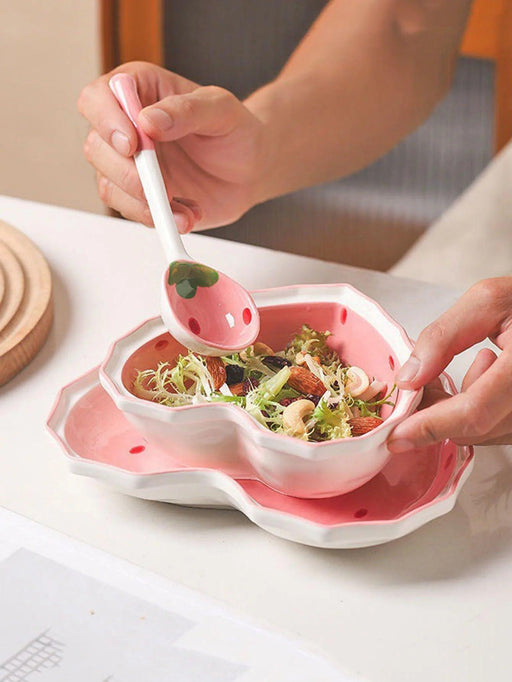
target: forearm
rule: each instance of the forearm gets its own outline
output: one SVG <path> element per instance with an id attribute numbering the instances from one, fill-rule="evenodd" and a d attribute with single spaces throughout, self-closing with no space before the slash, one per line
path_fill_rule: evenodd
<path id="1" fill-rule="evenodd" d="M 471 0 L 332 0 L 292 56 L 277 79 L 249 97 L 246 104 L 264 123 L 262 174 L 256 193 L 259 201 L 303 187 L 334 179 L 356 171 L 381 156 L 412 130 L 426 117 L 448 88 Z"/>

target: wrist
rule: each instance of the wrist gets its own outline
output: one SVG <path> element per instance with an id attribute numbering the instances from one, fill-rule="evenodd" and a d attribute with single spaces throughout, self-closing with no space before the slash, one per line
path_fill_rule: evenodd
<path id="1" fill-rule="evenodd" d="M 259 126 L 256 140 L 255 165 L 255 171 L 252 179 L 249 193 L 250 195 L 251 207 L 275 197 L 284 192 L 280 188 L 281 183 L 277 181 L 279 174 L 284 169 L 279 169 L 279 161 L 286 157 L 284 149 L 284 140 L 279 133 L 280 125 L 277 103 L 278 95 L 278 86 L 274 81 L 251 94 L 244 104 L 257 119 Z"/>
<path id="2" fill-rule="evenodd" d="M 258 199 L 257 203 L 324 181 L 322 174 L 318 172 L 317 164 L 310 162 L 317 156 L 318 138 L 315 144 L 314 131 L 318 121 L 318 106 L 306 106 L 306 102 L 315 102 L 318 98 L 314 96 L 321 78 L 314 72 L 308 71 L 296 76 L 283 75 L 254 93 L 243 103 L 261 123 L 260 148 L 257 177 L 255 181 L 254 194 Z"/>

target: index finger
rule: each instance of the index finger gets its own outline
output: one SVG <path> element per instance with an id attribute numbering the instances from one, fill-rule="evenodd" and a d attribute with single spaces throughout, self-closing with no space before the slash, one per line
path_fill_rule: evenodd
<path id="1" fill-rule="evenodd" d="M 493 363 L 466 391 L 448 399 L 437 403 L 413 415 L 397 426 L 392 433 L 388 445 L 391 452 L 403 452 L 442 441 L 448 438 L 463 444 L 476 444 L 486 439 L 496 426 L 512 412 L 512 374 L 511 370 L 512 356 L 511 351 L 505 351 Z"/>
<path id="2" fill-rule="evenodd" d="M 488 337 L 498 336 L 504 322 L 512 314 L 512 277 L 503 277 L 480 282 L 467 291 L 452 307 L 421 332 L 410 358 L 397 375 L 397 384 L 400 388 L 417 389 L 431 381 L 441 373 L 456 355 Z"/>

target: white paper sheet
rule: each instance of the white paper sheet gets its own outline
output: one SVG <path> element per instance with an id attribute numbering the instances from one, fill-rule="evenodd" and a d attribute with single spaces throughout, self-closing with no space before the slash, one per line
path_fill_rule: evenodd
<path id="1" fill-rule="evenodd" d="M 0 682 L 161 682 L 286 682 L 339 682 L 347 679 L 327 662 L 292 640 L 250 624 L 208 598 L 4 510 L 0 508 Z"/>

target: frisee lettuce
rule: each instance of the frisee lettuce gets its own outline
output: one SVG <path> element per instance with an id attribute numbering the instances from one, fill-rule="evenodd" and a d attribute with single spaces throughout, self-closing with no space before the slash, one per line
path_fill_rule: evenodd
<path id="1" fill-rule="evenodd" d="M 314 330 L 305 323 L 299 332 L 288 344 L 284 353 L 286 358 L 293 362 L 298 353 L 308 354 L 319 357 L 321 364 L 326 365 L 330 365 L 333 363 L 340 363 L 340 359 L 336 351 L 330 348 L 327 343 L 327 339 L 332 333 L 328 331 L 321 332 Z"/>
<path id="2" fill-rule="evenodd" d="M 310 396 L 301 393 L 287 384 L 290 374 L 290 367 L 286 366 L 280 369 L 266 366 L 251 346 L 241 352 L 222 357 L 224 365 L 235 365 L 243 369 L 244 395 L 232 395 L 226 386 L 222 387 L 222 392 L 215 390 L 215 383 L 209 371 L 204 357 L 191 352 L 177 357 L 173 364 L 159 363 L 156 369 L 148 369 L 137 372 L 133 385 L 133 392 L 136 396 L 172 407 L 212 402 L 223 402 L 233 404 L 245 410 L 264 427 L 278 433 L 286 433 L 283 424 L 283 413 L 290 401 Z M 317 331 L 304 324 L 299 333 L 291 340 L 286 349 L 274 354 L 287 359 L 293 366 L 298 362 L 323 382 L 325 391 L 307 422 L 305 433 L 297 437 L 312 441 L 320 441 L 351 437 L 349 419 L 354 416 L 379 416 L 382 405 L 393 405 L 390 399 L 395 387 L 382 399 L 366 401 L 352 397 L 346 390 L 348 369 L 327 342 L 330 333 Z"/>
<path id="3" fill-rule="evenodd" d="M 312 414 L 313 430 L 322 440 L 328 440 L 351 437 L 351 429 L 348 421 L 351 415 L 343 402 L 333 405 L 329 405 L 325 399 L 321 399 Z"/>
<path id="4" fill-rule="evenodd" d="M 395 383 L 386 396 L 378 400 L 372 399 L 368 401 L 360 400 L 362 399 L 353 398 L 349 395 L 346 400 L 347 405 L 351 408 L 354 407 L 359 411 L 360 416 L 365 417 L 365 416 L 378 417 L 380 416 L 380 411 L 383 405 L 395 406 L 394 404 L 390 399 L 396 388 L 396 384 Z"/>

